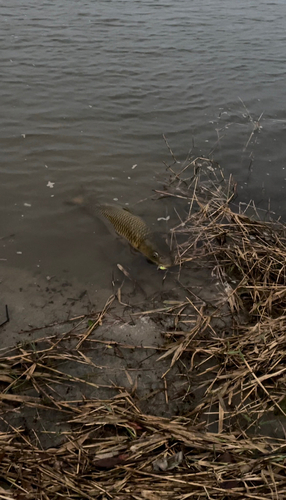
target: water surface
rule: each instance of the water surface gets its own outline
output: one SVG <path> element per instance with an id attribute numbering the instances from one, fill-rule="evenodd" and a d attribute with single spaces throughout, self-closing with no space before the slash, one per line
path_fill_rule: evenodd
<path id="1" fill-rule="evenodd" d="M 285 218 L 286 89 L 285 84 L 286 37 L 285 32 L 286 3 L 278 0 L 262 2 L 225 0 L 133 1 L 81 1 L 71 0 L 35 2 L 24 0 L 12 0 L 8 3 L 0 1 L 1 27 L 1 78 L 0 82 L 1 102 L 0 133 L 1 156 L 0 211 L 0 250 L 1 266 L 17 267 L 44 276 L 63 276 L 93 284 L 96 290 L 109 285 L 112 267 L 118 263 L 132 267 L 133 273 L 148 280 L 160 280 L 156 270 L 139 256 L 133 256 L 99 221 L 64 203 L 79 191 L 88 190 L 100 201 L 134 205 L 149 223 L 166 214 L 164 205 L 151 202 L 152 191 L 166 178 L 164 162 L 171 160 L 161 134 L 165 134 L 179 160 L 183 162 L 194 144 L 193 154 L 211 155 L 237 180 L 240 200 L 254 199 L 258 206 L 266 208 L 271 200 L 271 207 Z M 264 113 L 246 149 L 255 121 Z"/>

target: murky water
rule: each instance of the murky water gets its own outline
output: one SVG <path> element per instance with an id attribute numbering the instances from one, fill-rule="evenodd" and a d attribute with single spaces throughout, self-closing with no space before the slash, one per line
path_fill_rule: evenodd
<path id="1" fill-rule="evenodd" d="M 110 283 L 111 268 L 118 262 L 133 266 L 138 275 L 157 272 L 139 256 L 134 256 L 99 222 L 64 203 L 79 191 L 90 190 L 98 201 L 110 202 L 115 199 L 131 206 L 152 195 L 152 189 L 159 186 L 165 175 L 164 162 L 170 158 L 162 137 L 164 133 L 177 156 L 183 162 L 194 143 L 194 154 L 214 155 L 228 173 L 234 173 L 241 201 L 253 198 L 259 206 L 267 207 L 269 197 L 272 208 L 285 217 L 286 165 L 286 88 L 285 84 L 286 36 L 285 27 L 286 5 L 283 0 L 261 1 L 234 0 L 124 1 L 80 1 L 73 0 L 33 2 L 26 0 L 0 1 L 1 26 L 0 37 L 1 77 L 0 81 L 1 103 L 0 130 L 1 159 L 0 170 L 0 237 L 4 237 L 0 249 L 1 267 L 10 266 L 47 276 L 61 276 L 93 283 L 97 289 Z M 149 222 L 166 215 L 164 205 L 147 201 L 136 206 Z M 244 106 L 255 122 L 263 114 L 250 141 L 254 126 Z"/>

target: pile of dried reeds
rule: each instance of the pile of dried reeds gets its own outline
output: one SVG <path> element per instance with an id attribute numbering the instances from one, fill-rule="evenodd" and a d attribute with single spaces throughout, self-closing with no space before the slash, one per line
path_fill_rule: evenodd
<path id="1" fill-rule="evenodd" d="M 221 293 L 212 304 L 199 304 L 187 294 L 184 303 L 161 308 L 159 313 L 175 317 L 174 328 L 165 334 L 169 341 L 161 358 L 171 356 L 171 367 L 180 362 L 189 386 L 181 400 L 198 389 L 200 396 L 187 412 L 169 419 L 142 413 L 135 393 L 130 393 L 123 387 L 111 387 L 116 393 L 114 398 L 103 400 L 96 396 L 97 385 L 75 369 L 67 370 L 66 366 L 95 366 L 83 347 L 91 341 L 92 333 L 104 319 L 107 307 L 85 326 L 82 322 L 63 337 L 53 336 L 36 341 L 33 345 L 20 345 L 10 351 L 3 351 L 0 360 L 1 371 L 0 450 L 0 498 L 57 500 L 62 498 L 87 499 L 157 500 L 214 499 L 286 499 L 285 461 L 286 457 L 285 436 L 263 432 L 263 417 L 285 429 L 286 368 L 285 363 L 286 345 L 285 284 L 286 230 L 282 223 L 261 219 L 252 203 L 242 211 L 233 206 L 235 186 L 231 178 L 226 181 L 217 165 L 204 158 L 196 158 L 178 172 L 173 165 L 170 185 L 159 195 L 178 197 L 182 202 L 181 222 L 172 232 L 176 247 L 181 280 L 186 266 L 194 262 L 208 267 L 215 279 L 220 281 Z M 69 399 L 63 396 L 70 386 L 94 387 L 95 397 Z M 48 431 L 38 425 L 48 413 L 60 430 Z M 54 431 L 54 445 L 43 446 L 43 436 L 47 432 L 53 441 Z M 225 326 L 216 326 L 223 317 Z M 147 311 L 150 316 L 155 317 L 157 312 Z"/>
<path id="2" fill-rule="evenodd" d="M 270 214 L 262 211 L 257 211 L 253 202 L 246 205 L 241 204 L 237 207 L 231 204 L 235 194 L 235 186 L 232 177 L 225 181 L 222 171 L 213 161 L 203 158 L 197 158 L 174 176 L 170 185 L 172 196 L 184 196 L 188 203 L 188 210 L 182 221 L 173 231 L 173 235 L 178 237 L 184 235 L 184 243 L 178 246 L 177 262 L 181 264 L 187 261 L 209 258 L 213 259 L 216 264 L 214 268 L 219 278 L 224 282 L 232 277 L 231 285 L 233 290 L 232 296 L 238 310 L 244 309 L 252 318 L 256 317 L 260 319 L 279 316 L 284 313 L 286 292 L 285 282 L 286 274 L 285 260 L 286 254 L 286 226 L 280 222 L 271 220 Z"/>
<path id="3" fill-rule="evenodd" d="M 90 360 L 84 358 L 76 346 L 68 348 L 69 338 L 60 341 L 55 336 L 45 340 L 41 339 L 32 346 L 21 346 L 1 356 L 2 373 L 1 380 L 6 386 L 1 395 L 2 404 L 1 422 L 7 424 L 7 430 L 0 433 L 1 456 L 0 465 L 0 499 L 43 499 L 47 500 L 65 498 L 84 499 L 147 499 L 151 500 L 197 498 L 246 498 L 260 500 L 266 498 L 286 498 L 285 465 L 286 448 L 285 440 L 257 436 L 251 438 L 239 430 L 225 433 L 207 432 L 202 424 L 194 424 L 194 416 L 175 416 L 171 419 L 142 414 L 131 395 L 122 389 L 111 400 L 85 399 L 76 400 L 60 399 L 58 385 L 67 386 L 85 381 L 71 376 L 59 367 L 66 359 L 79 364 L 89 364 Z M 42 438 L 30 421 L 30 429 L 11 424 L 13 413 L 40 420 L 46 413 L 52 416 L 59 428 L 52 432 L 41 429 L 41 434 L 54 434 L 57 444 L 46 448 L 42 447 Z M 14 411 L 8 408 L 13 403 Z M 69 425 L 63 429 L 63 422 Z"/>
<path id="4" fill-rule="evenodd" d="M 219 166 L 211 160 L 197 157 L 177 173 L 172 166 L 172 176 L 170 184 L 163 194 L 185 199 L 185 216 L 173 231 L 173 239 L 184 241 L 177 245 L 177 262 L 183 267 L 186 262 L 194 262 L 209 266 L 211 274 L 221 283 L 221 293 L 213 303 L 217 305 L 211 312 L 207 303 L 198 310 L 197 323 L 189 332 L 182 332 L 182 339 L 169 348 L 168 354 L 172 355 L 172 364 L 180 358 L 187 348 L 193 352 L 190 371 L 194 369 L 196 356 L 203 354 L 208 361 L 213 360 L 213 366 L 206 369 L 213 375 L 200 406 L 200 413 L 216 406 L 220 431 L 224 428 L 226 416 L 230 424 L 242 416 L 253 426 L 266 411 L 274 411 L 286 417 L 284 400 L 286 392 L 285 362 L 286 348 L 286 286 L 285 282 L 286 268 L 286 226 L 280 222 L 271 220 L 269 214 L 255 209 L 254 203 L 250 203 L 242 210 L 233 204 L 236 187 L 231 177 L 226 180 Z M 226 322 L 225 327 L 218 330 L 212 326 L 214 318 L 224 318 L 226 304 L 228 307 L 232 323 Z"/>

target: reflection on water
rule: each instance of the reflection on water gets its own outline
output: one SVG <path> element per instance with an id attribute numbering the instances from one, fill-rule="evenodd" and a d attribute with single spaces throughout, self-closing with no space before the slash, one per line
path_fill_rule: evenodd
<path id="1" fill-rule="evenodd" d="M 0 237 L 14 236 L 1 241 L 0 258 L 6 258 L 9 264 L 48 274 L 67 272 L 84 280 L 93 279 L 103 284 L 111 265 L 122 259 L 126 265 L 131 259 L 125 247 L 98 222 L 63 203 L 78 191 L 89 189 L 99 201 L 109 202 L 115 199 L 131 205 L 149 197 L 165 176 L 163 161 L 170 160 L 161 134 L 166 135 L 177 156 L 183 162 L 194 143 L 193 154 L 212 154 L 238 181 L 241 200 L 253 197 L 260 206 L 267 206 L 270 197 L 273 208 L 284 215 L 286 121 L 284 109 L 286 100 L 285 77 L 285 3 L 279 0 L 258 2 L 240 1 L 157 1 L 85 1 L 65 0 L 58 5 L 51 1 L 38 3 L 11 0 L 8 5 L 1 1 L 1 130 Z M 146 202 L 139 205 L 150 221 L 166 215 L 163 205 Z M 139 274 L 145 266 L 136 255 L 135 261 Z M 254 130 L 254 122 L 263 113 L 258 129 Z"/>

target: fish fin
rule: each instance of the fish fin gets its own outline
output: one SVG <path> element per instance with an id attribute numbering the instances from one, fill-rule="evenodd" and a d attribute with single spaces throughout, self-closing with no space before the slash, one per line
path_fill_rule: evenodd
<path id="1" fill-rule="evenodd" d="M 85 201 L 84 197 L 82 196 L 77 196 L 73 198 L 72 198 L 69 200 L 64 201 L 65 206 L 66 205 L 73 206 L 83 206 Z"/>
<path id="2" fill-rule="evenodd" d="M 83 196 L 82 195 L 78 195 L 80 196 L 77 196 L 70 200 L 70 204 L 71 203 L 75 205 L 83 205 L 83 204 L 85 200 Z"/>

